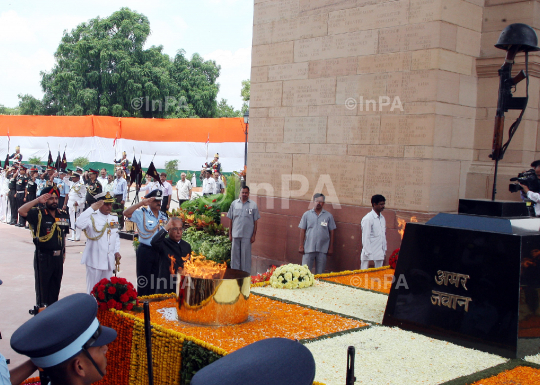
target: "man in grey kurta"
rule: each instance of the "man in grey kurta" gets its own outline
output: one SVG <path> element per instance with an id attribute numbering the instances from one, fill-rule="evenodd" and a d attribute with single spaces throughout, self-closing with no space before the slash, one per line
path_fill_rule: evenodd
<path id="1" fill-rule="evenodd" d="M 232 242 L 231 259 L 231 268 L 243 270 L 251 274 L 251 245 L 255 240 L 257 229 L 257 221 L 260 217 L 259 211 L 256 203 L 249 199 L 249 187 L 245 186 L 241 190 L 240 198 L 232 202 L 229 210 L 227 216 L 231 221 L 231 226 L 229 232 L 229 238 Z"/>
<path id="2" fill-rule="evenodd" d="M 324 272 L 327 259 L 327 254 L 333 255 L 334 232 L 336 225 L 332 215 L 323 209 L 325 201 L 325 195 L 317 193 L 313 196 L 314 207 L 303 214 L 299 225 L 300 231 L 300 240 L 299 253 L 303 254 L 302 265 L 307 265 L 310 270 L 313 271 L 313 264 L 316 260 L 316 273 L 321 274 Z"/>

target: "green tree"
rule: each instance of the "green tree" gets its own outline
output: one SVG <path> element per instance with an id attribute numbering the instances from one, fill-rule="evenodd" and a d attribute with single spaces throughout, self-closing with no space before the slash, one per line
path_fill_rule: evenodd
<path id="1" fill-rule="evenodd" d="M 42 164 L 41 159 L 41 157 L 36 156 L 34 157 L 30 157 L 28 161 L 29 164 L 37 165 L 41 165 Z"/>
<path id="2" fill-rule="evenodd" d="M 88 158 L 84 157 L 79 157 L 75 159 L 74 158 L 73 165 L 75 167 L 79 167 L 84 168 L 87 164 L 88 166 L 89 162 Z"/>
<path id="3" fill-rule="evenodd" d="M 45 93 L 42 103 L 42 113 L 46 115 L 85 115 L 89 114 L 153 118 L 198 116 L 203 117 L 213 117 L 217 109 L 216 97 L 220 87 L 216 82 L 221 68 L 213 61 L 206 61 L 196 53 L 191 60 L 185 59 L 185 52 L 180 49 L 174 59 L 163 53 L 163 46 L 142 49 L 150 33 L 150 23 L 145 15 L 123 8 L 106 18 L 96 18 L 79 25 L 70 32 L 65 31 L 55 55 L 56 63 L 51 72 L 41 72 L 41 85 Z"/>
<path id="4" fill-rule="evenodd" d="M 239 110 L 235 110 L 233 106 L 227 104 L 227 100 L 223 98 L 222 98 L 217 107 L 217 112 L 216 117 L 239 117 L 242 115 L 240 111 Z"/>
<path id="5" fill-rule="evenodd" d="M 243 117 L 243 114 L 247 111 L 249 107 L 250 93 L 250 79 L 246 79 L 248 80 L 243 80 L 242 83 L 241 95 L 244 102 L 241 109 L 241 114 Z"/>
<path id="6" fill-rule="evenodd" d="M 19 105 L 18 107 L 21 115 L 40 115 L 44 114 L 42 102 L 34 97 L 28 94 L 24 95 L 20 94 L 18 95 L 19 101 Z"/>
<path id="7" fill-rule="evenodd" d="M 0 104 L 0 115 L 20 115 L 20 108 L 18 107 L 13 108 L 7 107 L 3 106 L 5 105 Z"/>
<path id="8" fill-rule="evenodd" d="M 177 160 L 170 160 L 165 163 L 165 171 L 167 174 L 167 179 L 173 181 L 173 184 L 177 177 L 178 164 L 180 162 Z"/>

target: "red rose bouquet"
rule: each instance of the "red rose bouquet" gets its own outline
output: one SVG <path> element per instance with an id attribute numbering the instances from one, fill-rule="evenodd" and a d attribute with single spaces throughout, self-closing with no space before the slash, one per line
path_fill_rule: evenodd
<path id="1" fill-rule="evenodd" d="M 98 303 L 99 309 L 104 310 L 110 309 L 125 310 L 134 310 L 134 308 L 138 308 L 139 303 L 137 297 L 137 293 L 132 284 L 123 278 L 111 277 L 110 280 L 104 278 L 95 285 L 91 293 L 96 299 Z"/>
<path id="2" fill-rule="evenodd" d="M 271 265 L 273 266 L 264 273 L 261 273 L 255 276 L 251 276 L 251 284 L 265 282 L 270 280 L 270 278 L 274 272 L 277 268 L 277 266 L 273 265 Z"/>
<path id="3" fill-rule="evenodd" d="M 392 269 L 395 269 L 397 264 L 400 249 L 399 248 L 395 250 L 394 250 L 389 259 L 389 264 Z"/>

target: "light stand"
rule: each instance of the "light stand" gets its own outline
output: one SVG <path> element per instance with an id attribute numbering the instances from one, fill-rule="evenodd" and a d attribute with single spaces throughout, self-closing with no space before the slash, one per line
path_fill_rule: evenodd
<path id="1" fill-rule="evenodd" d="M 499 70 L 499 91 L 496 116 L 495 119 L 492 153 L 489 155 L 495 162 L 494 180 L 492 194 L 492 201 L 495 201 L 498 164 L 503 157 L 506 150 L 521 121 L 528 102 L 528 88 L 529 84 L 528 71 L 528 52 L 540 50 L 537 46 L 538 40 L 535 32 L 530 26 L 520 23 L 516 23 L 508 26 L 503 30 L 495 47 L 507 51 L 505 61 L 503 65 Z M 504 117 L 504 113 L 511 109 L 522 110 L 519 116 L 509 129 L 508 138 L 507 142 L 503 146 Z M 522 69 L 513 79 L 511 76 L 511 71 L 515 56 L 520 52 L 525 52 L 525 73 Z M 526 97 L 516 97 L 512 96 L 512 90 L 522 79 L 526 79 Z"/>
<path id="2" fill-rule="evenodd" d="M 244 131 L 245 135 L 245 146 L 244 165 L 244 169 L 246 169 L 247 163 L 247 156 L 248 134 L 249 114 L 249 110 L 246 110 L 246 111 L 243 116 L 245 127 Z M 245 187 L 246 183 L 246 179 L 244 176 L 242 183 L 242 187 Z"/>

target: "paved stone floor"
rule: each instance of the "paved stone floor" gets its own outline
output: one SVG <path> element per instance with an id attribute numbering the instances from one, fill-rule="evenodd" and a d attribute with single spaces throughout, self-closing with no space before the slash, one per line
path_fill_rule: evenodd
<path id="1" fill-rule="evenodd" d="M 35 304 L 34 277 L 33 263 L 34 249 L 29 230 L 0 223 L 0 279 L 4 282 L 0 287 L 0 330 L 3 339 L 0 340 L 0 351 L 6 358 L 11 359 L 10 369 L 27 359 L 25 356 L 18 355 L 10 347 L 9 341 L 13 332 L 32 316 L 28 312 Z M 83 233 L 81 242 L 68 242 L 60 298 L 72 294 L 86 291 L 86 277 L 85 266 L 80 264 L 81 258 L 85 243 Z M 130 241 L 122 239 L 120 252 L 122 256 L 120 273 L 117 275 L 125 278 L 134 284 L 136 283 L 135 262 L 135 253 Z M 64 322 L 70 322 L 69 318 Z M 74 312 L 73 317 L 77 317 Z"/>

